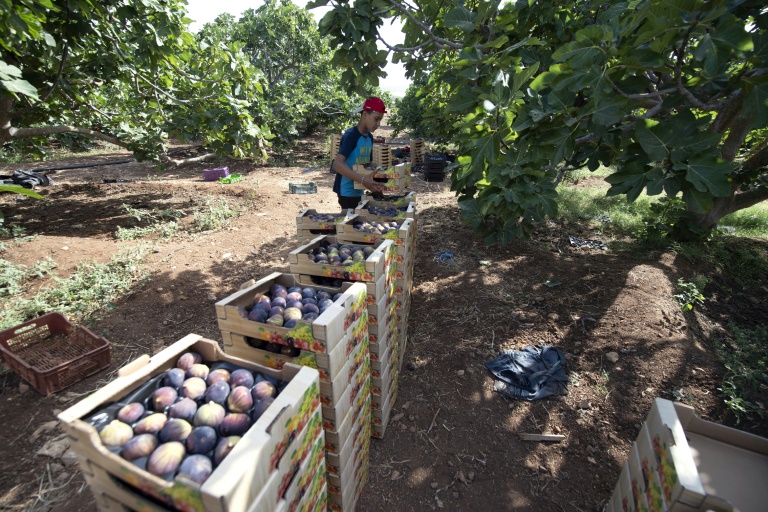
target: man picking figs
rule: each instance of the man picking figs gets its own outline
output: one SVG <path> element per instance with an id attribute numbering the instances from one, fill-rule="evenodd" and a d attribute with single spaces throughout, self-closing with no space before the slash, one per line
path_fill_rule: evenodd
<path id="1" fill-rule="evenodd" d="M 350 208 L 355 208 L 359 203 L 364 191 L 353 187 L 355 182 L 361 183 L 367 189 L 374 193 L 383 191 L 383 186 L 374 181 L 373 176 L 362 176 L 354 170 L 354 165 L 359 164 L 365 165 L 371 162 L 373 139 L 372 132 L 379 128 L 382 119 L 386 111 L 384 102 L 379 97 L 369 97 L 355 113 L 360 113 L 360 119 L 356 126 L 349 128 L 342 136 L 338 153 L 332 163 L 332 170 L 337 172 L 332 190 L 337 194 L 339 204 L 343 211 Z"/>

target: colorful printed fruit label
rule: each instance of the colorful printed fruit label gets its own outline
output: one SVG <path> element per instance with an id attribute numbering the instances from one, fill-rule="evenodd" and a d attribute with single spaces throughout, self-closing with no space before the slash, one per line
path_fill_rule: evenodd
<path id="1" fill-rule="evenodd" d="M 295 438 L 303 429 L 308 422 L 312 414 L 320 405 L 319 385 L 314 381 L 307 389 L 302 397 L 298 412 L 294 416 L 287 418 L 284 425 L 285 431 L 283 438 L 276 444 L 270 457 L 270 472 L 276 468 L 288 447 Z"/>
<path id="2" fill-rule="evenodd" d="M 658 476 L 662 487 L 664 498 L 667 503 L 671 503 L 672 494 L 672 490 L 678 482 L 678 478 L 670 451 L 666 442 L 662 440 L 657 433 L 652 439 L 653 449 L 656 459 Z"/>

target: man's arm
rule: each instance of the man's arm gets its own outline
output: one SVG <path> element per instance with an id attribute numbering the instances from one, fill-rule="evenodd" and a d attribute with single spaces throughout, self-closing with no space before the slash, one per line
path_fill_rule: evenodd
<path id="1" fill-rule="evenodd" d="M 333 169 L 338 173 L 345 177 L 363 185 L 369 190 L 373 192 L 383 192 L 384 187 L 373 179 L 372 174 L 365 176 L 361 175 L 355 171 L 346 164 L 346 159 L 343 154 L 338 153 L 333 162 Z"/>

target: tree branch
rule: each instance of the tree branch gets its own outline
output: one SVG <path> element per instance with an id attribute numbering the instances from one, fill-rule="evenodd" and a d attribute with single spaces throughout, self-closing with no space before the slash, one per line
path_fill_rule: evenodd
<path id="1" fill-rule="evenodd" d="M 733 162 L 739 149 L 745 140 L 751 128 L 752 122 L 752 118 L 745 118 L 740 116 L 732 124 L 730 128 L 729 133 L 721 148 L 721 157 L 728 162 Z"/>
<path id="2" fill-rule="evenodd" d="M 464 47 L 462 44 L 437 37 L 428 26 L 416 19 L 412 12 L 398 2 L 396 1 L 390 0 L 390 5 L 401 12 L 423 31 L 427 34 L 431 42 L 433 42 L 439 49 L 449 49 L 460 50 Z"/>
<path id="3" fill-rule="evenodd" d="M 202 155 L 185 159 L 176 160 L 171 158 L 166 154 L 159 155 L 160 160 L 165 163 L 177 167 L 186 164 L 191 163 L 195 163 L 204 161 L 209 160 L 215 157 L 215 153 L 208 153 L 203 155 Z"/>
<path id="4" fill-rule="evenodd" d="M 32 136 L 47 135 L 61 133 L 76 133 L 100 139 L 119 146 L 127 148 L 129 144 L 113 136 L 89 129 L 73 126 L 59 125 L 61 126 L 51 126 L 31 128 L 18 128 L 10 127 L 8 130 L 9 135 L 14 138 L 19 138 Z"/>

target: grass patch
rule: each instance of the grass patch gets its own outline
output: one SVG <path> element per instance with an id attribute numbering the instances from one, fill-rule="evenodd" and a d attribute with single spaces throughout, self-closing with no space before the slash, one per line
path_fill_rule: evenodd
<path id="1" fill-rule="evenodd" d="M 649 214 L 652 200 L 646 196 L 642 196 L 632 203 L 628 204 L 624 196 L 618 196 L 606 197 L 604 189 L 588 188 L 563 187 L 558 190 L 559 219 L 568 223 L 580 224 L 593 228 L 598 228 L 599 232 L 619 236 L 630 236 L 643 227 L 643 217 Z"/>
<path id="2" fill-rule="evenodd" d="M 768 330 L 761 326 L 751 330 L 731 325 L 729 329 L 733 337 L 732 343 L 721 342 L 716 348 L 718 355 L 726 369 L 726 373 L 720 391 L 726 404 L 736 417 L 737 423 L 756 415 L 764 419 L 766 405 L 757 399 L 761 396 L 765 397 L 768 390 Z"/>
<path id="3" fill-rule="evenodd" d="M 719 224 L 720 230 L 728 234 L 737 234 L 744 237 L 763 238 L 768 237 L 768 204 L 760 203 L 747 209 L 741 210 L 728 215 L 722 218 Z"/>
<path id="4" fill-rule="evenodd" d="M 158 235 L 161 238 L 168 239 L 174 237 L 181 229 L 181 225 L 177 220 L 186 214 L 181 211 L 168 209 L 159 211 L 155 209 L 150 210 L 134 208 L 128 205 L 124 204 L 122 206 L 126 213 L 138 223 L 145 222 L 146 226 L 124 227 L 118 227 L 115 237 L 121 240 L 134 240 L 147 237 L 154 234 Z"/>
<path id="5" fill-rule="evenodd" d="M 205 200 L 205 204 L 201 207 L 195 207 L 194 212 L 193 229 L 196 231 L 209 231 L 226 227 L 229 223 L 230 219 L 238 217 L 241 213 L 239 209 L 231 206 L 225 198 L 216 198 L 208 195 Z"/>
<path id="6" fill-rule="evenodd" d="M 30 267 L 22 264 L 14 264 L 4 259 L 0 259 L 0 298 L 12 298 L 25 292 L 25 285 L 28 285 L 35 278 L 43 279 L 46 275 L 51 275 L 56 264 L 50 257 L 45 260 L 38 261 Z"/>
<path id="7" fill-rule="evenodd" d="M 88 323 L 95 315 L 104 313 L 113 309 L 116 301 L 127 294 L 147 277 L 148 273 L 144 270 L 143 261 L 148 251 L 146 247 L 136 246 L 122 251 L 106 264 L 82 263 L 69 278 L 59 278 L 53 277 L 47 286 L 29 298 L 22 298 L 17 295 L 0 298 L 0 329 L 5 329 L 49 312 L 58 311 L 77 323 Z"/>

